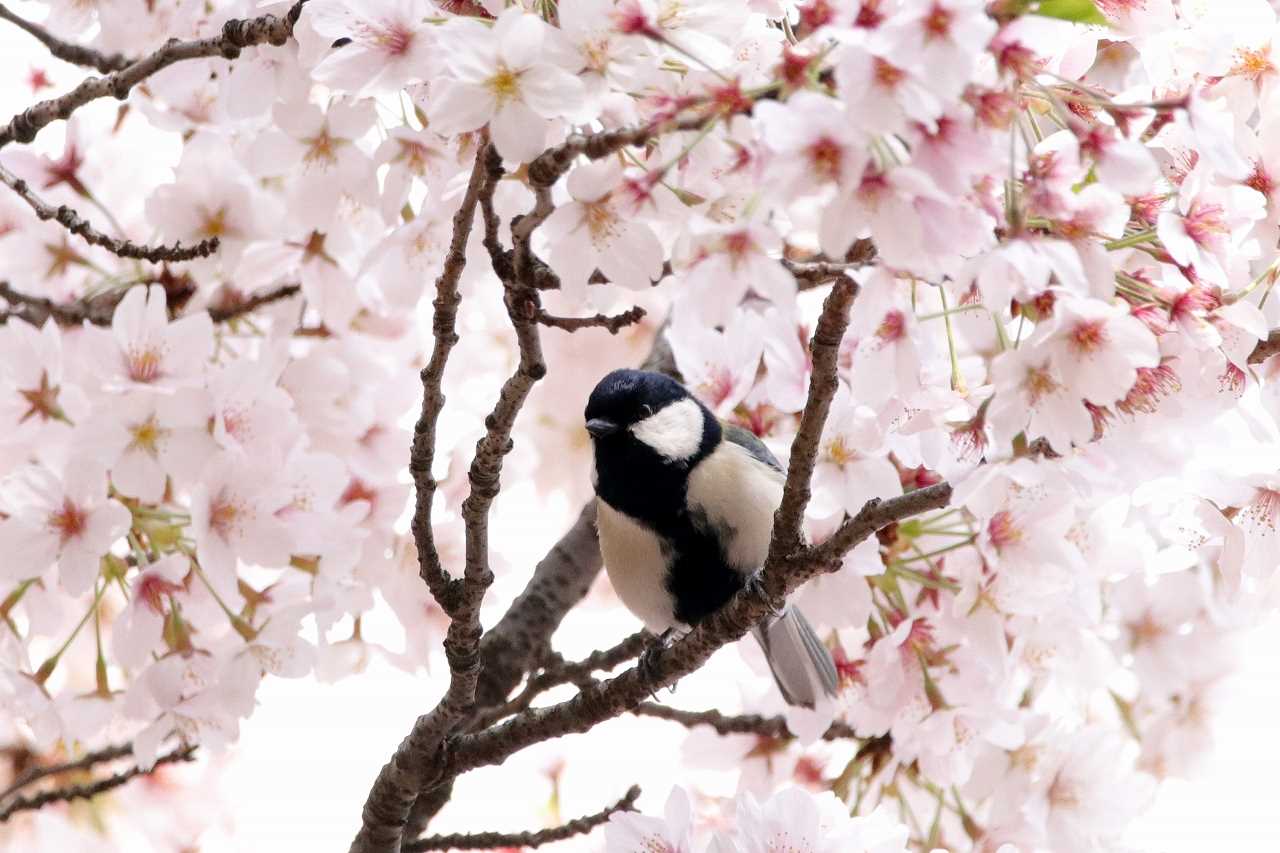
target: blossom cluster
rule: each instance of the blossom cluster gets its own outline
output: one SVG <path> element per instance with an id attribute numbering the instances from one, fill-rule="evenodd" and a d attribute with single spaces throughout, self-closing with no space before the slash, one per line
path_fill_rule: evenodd
<path id="1" fill-rule="evenodd" d="M 719 750 L 740 750 L 742 797 L 716 852 L 768 850 L 779 827 L 809 825 L 783 849 L 1101 850 L 1119 838 L 1162 778 L 1190 773 L 1209 747 L 1212 707 L 1239 633 L 1274 603 L 1280 548 L 1280 398 L 1268 332 L 1279 325 L 1280 103 L 1277 11 L 1265 0 L 1061 4 L 971 0 L 595 0 L 462 3 L 424 0 L 309 0 L 288 45 L 176 64 L 155 75 L 127 111 L 83 108 L 67 124 L 60 146 L 4 151 L 0 162 L 57 202 L 105 215 L 121 233 L 151 240 L 221 241 L 212 257 L 161 267 L 114 257 L 0 194 L 0 277 L 15 290 L 60 302 L 114 300 L 103 324 L 10 314 L 0 332 L 0 691 L 6 711 L 40 747 L 132 738 L 143 764 L 179 740 L 215 746 L 233 741 L 264 676 L 346 676 L 376 653 L 410 669 L 438 662 L 443 618 L 422 583 L 406 526 L 409 415 L 417 405 L 435 279 L 478 148 L 491 142 L 507 165 L 492 202 L 503 224 L 533 206 L 527 164 L 574 133 L 649 127 L 644 143 L 574 160 L 531 247 L 560 281 L 546 302 L 564 314 L 670 307 L 665 333 L 684 381 L 720 416 L 750 428 L 785 460 L 812 371 L 807 342 L 829 281 L 847 275 L 859 284 L 815 476 L 805 531 L 817 542 L 866 502 L 946 479 L 956 487 L 952 508 L 883 531 L 798 595 L 838 660 L 842 693 L 829 707 L 787 713 L 794 741 L 723 740 Z M 654 321 L 618 334 L 544 332 L 549 372 L 522 413 L 504 478 L 571 507 L 590 497 L 588 447 L 577 404 L 608 367 L 639 363 Z M 437 458 L 434 526 L 444 565 L 459 567 L 468 452 L 515 357 L 499 285 L 477 232 L 471 242 Z M 186 1 L 123 12 L 55 2 L 47 26 L 107 50 L 139 55 L 174 35 L 207 35 L 251 3 Z M 606 836 L 609 851 L 690 850 L 691 807 L 677 795 L 662 826 L 619 816 Z M 526 576 L 532 552 L 506 536 L 493 561 L 500 582 Z M 842 824 L 797 791 L 758 803 L 791 782 L 834 793 L 845 804 Z M 816 740 L 834 719 L 853 727 L 856 742 Z M 250 296 L 285 288 L 286 297 L 238 314 Z M 743 649 L 769 708 L 767 671 Z M 618 608 L 604 591 L 586 606 Z"/>

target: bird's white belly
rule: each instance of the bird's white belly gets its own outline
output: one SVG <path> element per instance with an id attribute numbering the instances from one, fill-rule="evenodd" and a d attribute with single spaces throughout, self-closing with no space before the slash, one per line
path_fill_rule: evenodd
<path id="1" fill-rule="evenodd" d="M 604 566 L 614 589 L 622 603 L 654 633 L 661 633 L 676 625 L 672 597 L 666 586 L 667 563 L 659 537 L 651 530 L 601 500 L 597 500 L 597 523 Z"/>

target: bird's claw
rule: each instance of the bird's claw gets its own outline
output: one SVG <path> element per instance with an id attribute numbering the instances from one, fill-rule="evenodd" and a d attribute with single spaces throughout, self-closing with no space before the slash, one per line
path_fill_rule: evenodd
<path id="1" fill-rule="evenodd" d="M 656 680 L 660 678 L 658 670 L 658 660 L 660 656 L 667 648 L 674 633 L 674 629 L 668 629 L 646 647 L 639 659 L 639 667 L 642 677 L 646 680 Z M 657 700 L 657 690 L 650 695 L 653 699 Z M 673 683 L 670 688 L 674 692 L 675 687 Z"/>
<path id="2" fill-rule="evenodd" d="M 779 617 L 785 608 L 785 604 L 779 604 L 775 602 L 773 597 L 766 589 L 764 585 L 761 572 L 757 571 L 748 577 L 744 583 L 744 590 L 750 595 L 767 603 L 769 607 L 769 619 L 773 620 Z"/>

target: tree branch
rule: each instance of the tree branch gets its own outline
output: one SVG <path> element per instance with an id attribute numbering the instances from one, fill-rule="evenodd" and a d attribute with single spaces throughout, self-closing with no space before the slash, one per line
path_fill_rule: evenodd
<path id="1" fill-rule="evenodd" d="M 631 710 L 631 714 L 676 722 L 691 728 L 698 725 L 711 726 L 719 735 L 740 734 L 749 734 L 778 739 L 790 739 L 794 737 L 787 727 L 785 718 L 781 716 L 768 717 L 750 714 L 740 715 L 726 715 L 716 710 L 690 711 L 675 708 L 655 702 L 643 702 Z M 824 740 L 860 739 L 847 723 L 835 720 L 822 736 Z"/>
<path id="2" fill-rule="evenodd" d="M 473 769 L 498 763 L 528 746 L 573 733 L 580 733 L 636 707 L 659 690 L 701 667 L 717 649 L 742 637 L 767 616 L 776 613 L 785 597 L 816 575 L 838 570 L 840 561 L 828 559 L 816 549 L 807 549 L 783 561 L 738 592 L 725 606 L 702 621 L 690 633 L 649 657 L 644 666 L 635 666 L 616 677 L 583 690 L 569 700 L 543 708 L 532 708 L 488 730 L 458 737 L 452 745 L 441 774 L 449 779 Z M 885 525 L 947 504 L 951 488 L 941 484 L 906 495 L 870 503 L 854 517 L 854 529 L 864 532 L 863 539 Z"/>
<path id="3" fill-rule="evenodd" d="M 0 793 L 0 800 L 6 799 L 28 785 L 47 777 L 73 771 L 88 769 L 98 764 L 115 760 L 132 754 L 132 744 L 121 744 L 90 752 L 76 760 L 53 765 L 32 767 L 14 780 L 10 786 Z"/>
<path id="4" fill-rule="evenodd" d="M 646 312 L 641 306 L 635 306 L 626 311 L 615 315 L 598 314 L 588 317 L 563 317 L 551 315 L 543 309 L 539 309 L 535 317 L 537 322 L 546 326 L 560 329 L 571 333 L 586 328 L 604 328 L 614 335 L 622 328 L 635 324 L 646 316 Z"/>
<path id="5" fill-rule="evenodd" d="M 155 263 L 184 261 L 199 257 L 205 257 L 216 251 L 220 244 L 219 238 L 215 237 L 203 240 L 193 246 L 183 247 L 180 241 L 170 246 L 147 246 L 108 236 L 95 228 L 72 208 L 66 205 L 55 206 L 44 200 L 32 190 L 27 183 L 0 165 L 0 181 L 7 185 L 26 203 L 30 206 L 41 221 L 55 220 L 70 232 L 79 236 L 92 245 L 101 246 L 119 257 L 144 260 Z"/>
<path id="6" fill-rule="evenodd" d="M 503 458 L 512 448 L 511 431 L 533 385 L 547 373 L 535 317 L 539 307 L 537 291 L 521 280 L 522 260 L 527 258 L 530 235 L 552 210 L 549 190 L 536 191 L 536 207 L 513 227 L 514 277 L 507 275 L 506 265 L 495 262 L 495 270 L 503 279 L 505 305 L 516 336 L 519 353 L 518 367 L 500 389 L 497 402 L 485 421 L 486 431 L 478 442 L 468 475 L 471 488 L 461 510 L 465 531 L 465 565 L 461 581 L 449 581 L 446 609 L 451 619 L 444 643 L 451 676 L 445 695 L 431 712 L 421 717 L 374 782 L 364 808 L 362 826 L 351 846 L 352 853 L 397 852 L 418 795 L 439 780 L 438 768 L 446 756 L 449 736 L 466 722 L 474 708 L 481 667 L 480 605 L 493 580 L 488 551 L 488 513 L 499 489 Z M 453 249 L 458 246 L 457 270 L 465 260 L 466 239 L 483 188 L 490 195 L 501 172 L 500 162 L 494 169 L 488 143 L 479 147 L 465 204 L 470 211 L 462 232 L 455 226 Z M 414 442 L 414 463 L 434 453 L 434 422 L 430 434 L 417 430 Z M 423 507 L 421 491 L 414 521 L 416 540 L 420 517 L 429 526 L 430 504 Z M 496 230 L 486 211 L 486 239 Z M 424 417 L 429 383 L 424 377 Z M 450 315 L 448 333 L 456 340 Z M 456 315 L 456 276 L 452 284 Z M 416 485 L 422 466 L 414 470 Z"/>
<path id="7" fill-rule="evenodd" d="M 811 495 L 810 483 L 819 445 L 831 402 L 838 387 L 837 364 L 840 345 L 849 322 L 849 310 L 859 287 L 850 279 L 842 276 L 833 286 L 826 298 L 812 339 L 811 348 L 813 366 L 807 399 L 797 434 L 792 443 L 782 501 L 776 512 L 766 566 L 779 564 L 802 544 L 801 522 Z"/>
<path id="8" fill-rule="evenodd" d="M 278 286 L 274 288 L 249 295 L 237 301 L 227 304 L 209 308 L 208 312 L 213 322 L 218 323 L 230 321 L 246 315 L 263 306 L 291 298 L 302 290 L 300 285 L 295 283 Z"/>
<path id="9" fill-rule="evenodd" d="M 133 61 L 119 53 L 105 54 L 97 50 L 69 42 L 52 35 L 43 27 L 18 16 L 0 3 L 0 18 L 11 22 L 43 43 L 52 55 L 57 58 L 72 64 L 93 68 L 104 74 L 120 70 L 130 65 Z"/>
<path id="10" fill-rule="evenodd" d="M 1250 354 L 1247 359 L 1249 364 L 1257 364 L 1265 361 L 1272 356 L 1280 352 L 1280 328 L 1270 332 L 1267 338 L 1258 343 Z"/>
<path id="11" fill-rule="evenodd" d="M 435 457 L 436 429 L 445 401 L 442 385 L 445 369 L 452 350 L 457 341 L 456 318 L 461 299 L 457 285 L 466 266 L 466 250 L 485 177 L 486 144 L 479 147 L 464 197 L 452 220 L 452 238 L 442 271 L 435 284 L 432 327 L 434 343 L 430 358 L 420 375 L 423 388 L 423 401 L 420 415 L 415 427 L 409 466 L 415 488 L 415 507 L 411 528 L 418 556 L 420 576 L 444 612 L 451 614 L 461 591 L 441 563 L 431 524 L 431 511 L 437 484 L 432 472 Z"/>
<path id="12" fill-rule="evenodd" d="M 23 811 L 38 809 L 53 802 L 69 801 L 77 799 L 88 799 L 125 784 L 137 776 L 150 774 L 155 769 L 145 770 L 135 766 L 124 771 L 91 783 L 71 785 L 42 792 L 30 797 L 20 796 L 14 799 L 10 804 L 0 811 L 0 823 L 7 821 L 13 814 Z M 158 758 L 155 767 L 174 762 L 192 760 L 197 747 L 193 745 L 180 748 Z"/>
<path id="13" fill-rule="evenodd" d="M 190 41 L 172 40 L 158 50 L 102 77 L 89 77 L 67 94 L 35 104 L 16 116 L 0 129 L 0 148 L 12 142 L 29 143 L 41 129 L 58 119 L 65 120 L 77 109 L 94 100 L 110 96 L 123 100 L 127 98 L 131 89 L 141 81 L 174 63 L 192 59 L 219 56 L 229 59 L 237 58 L 243 48 L 263 44 L 284 45 L 290 37 L 305 0 L 298 0 L 283 18 L 268 14 L 249 19 L 231 19 L 224 22 L 220 36 Z"/>
<path id="14" fill-rule="evenodd" d="M 621 800 L 597 813 L 575 819 L 557 827 L 533 832 L 507 833 L 489 832 L 485 833 L 444 835 L 432 836 L 405 844 L 401 849 L 407 853 L 419 853 L 423 851 L 452 850 L 491 850 L 499 848 L 535 848 L 547 843 L 564 840 L 579 835 L 583 835 L 608 822 L 613 814 L 623 811 L 631 811 L 641 792 L 639 786 L 632 786 Z"/>
<path id="15" fill-rule="evenodd" d="M 0 280 L 0 297 L 12 306 L 8 316 L 16 316 L 36 326 L 41 326 L 49 318 L 63 326 L 77 326 L 86 321 L 94 325 L 110 326 L 115 308 L 128 289 L 109 291 L 69 303 L 56 303 L 44 297 L 37 297 L 14 290 L 8 282 Z M 230 321 L 243 316 L 262 306 L 293 297 L 301 290 L 298 284 L 288 284 L 251 295 L 233 304 L 209 308 L 208 312 L 212 320 L 217 323 Z M 5 318 L 0 314 L 0 323 Z"/>
<path id="16" fill-rule="evenodd" d="M 487 708 L 474 719 L 468 730 L 478 731 L 529 707 L 537 696 L 558 685 L 569 683 L 582 687 L 586 681 L 593 681 L 593 673 L 598 670 L 612 670 L 622 663 L 639 655 L 653 638 L 646 629 L 642 629 L 610 648 L 594 652 L 579 662 L 565 662 L 552 652 L 556 660 L 544 668 L 542 672 L 529 678 L 524 689 L 512 699 L 498 706 Z"/>

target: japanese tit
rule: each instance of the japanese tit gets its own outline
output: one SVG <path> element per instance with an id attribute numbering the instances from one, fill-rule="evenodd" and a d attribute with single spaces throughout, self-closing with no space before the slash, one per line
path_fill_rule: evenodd
<path id="1" fill-rule="evenodd" d="M 584 415 L 594 448 L 593 484 L 598 498 L 597 522 L 603 561 L 613 587 L 624 605 L 656 634 L 687 629 L 724 605 L 766 559 L 775 511 L 781 501 L 785 476 L 780 464 L 764 444 L 748 430 L 722 423 L 678 382 L 660 373 L 623 369 L 606 374 L 591 393 Z M 792 606 L 753 629 L 784 699 L 791 704 L 812 707 L 819 697 L 836 693 L 837 675 L 831 656 L 798 609 Z"/>

